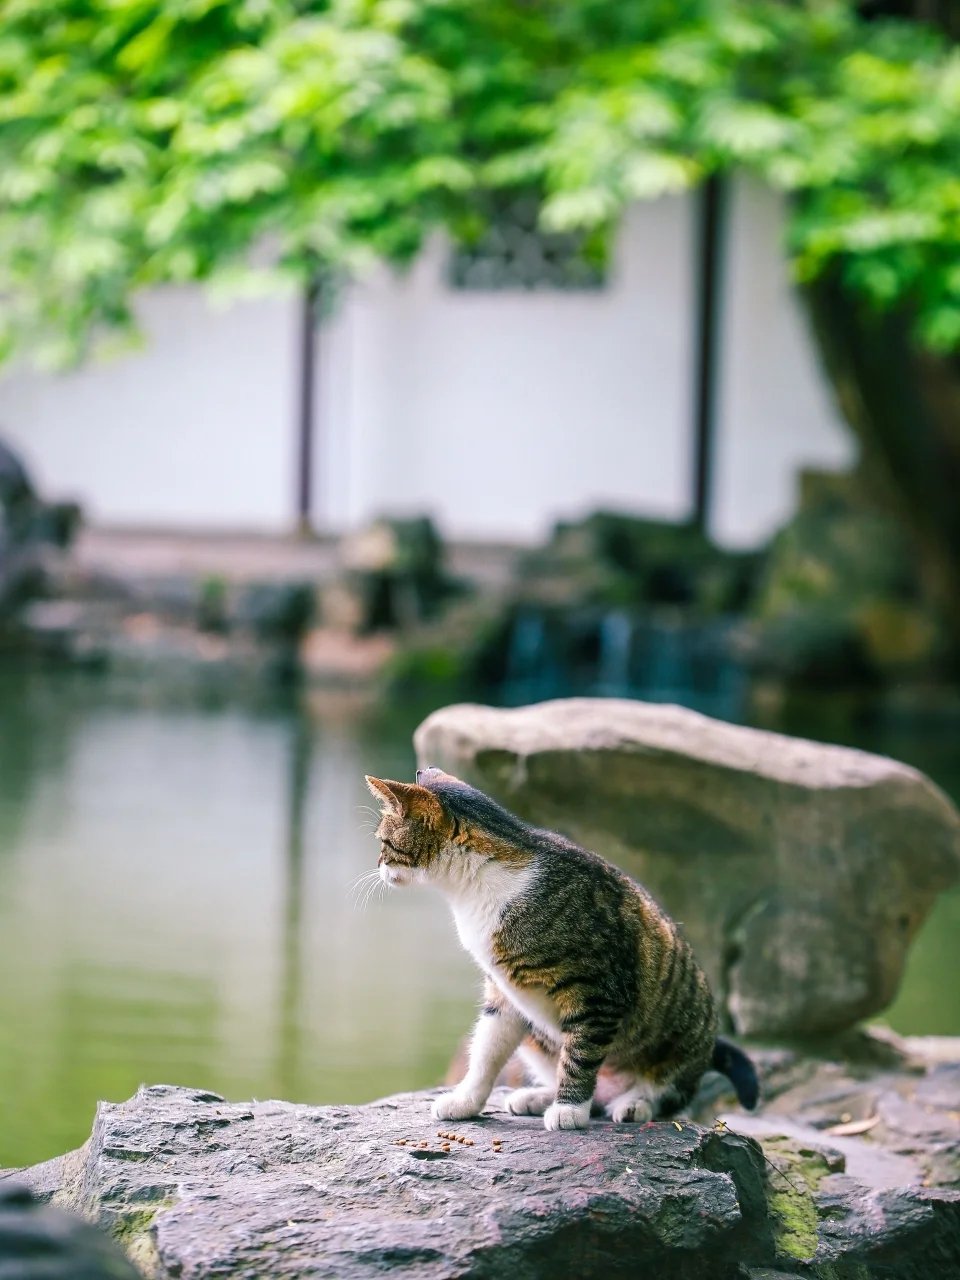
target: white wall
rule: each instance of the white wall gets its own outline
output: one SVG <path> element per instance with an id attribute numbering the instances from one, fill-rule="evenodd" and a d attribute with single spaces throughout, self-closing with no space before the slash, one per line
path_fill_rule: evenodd
<path id="1" fill-rule="evenodd" d="M 336 521 L 351 521 L 386 503 L 395 510 L 437 509 L 446 527 L 461 536 L 535 538 L 556 518 L 606 503 L 675 518 L 685 512 L 689 463 L 685 425 L 689 418 L 687 372 L 691 358 L 686 311 L 692 285 L 689 276 L 689 209 L 686 201 L 670 200 L 637 208 L 631 216 L 608 288 L 595 292 L 463 292 L 444 287 L 444 247 L 435 244 L 405 280 L 382 278 L 358 291 L 342 321 L 352 351 L 354 396 L 349 406 L 349 480 L 330 511 Z"/>
<path id="2" fill-rule="evenodd" d="M 451 292 L 444 283 L 444 248 L 436 242 L 404 279 L 383 272 L 355 288 L 319 337 L 317 512 L 331 528 L 355 524 L 382 510 L 432 511 L 452 536 L 534 539 L 554 521 L 604 504 L 675 519 L 687 513 L 690 489 L 693 304 L 692 200 L 676 198 L 636 207 L 626 222 L 608 287 L 595 293 Z M 0 432 L 24 451 L 46 493 L 78 495 L 96 522 L 197 528 L 288 529 L 293 523 L 299 302 L 290 297 L 235 304 L 228 312 L 210 310 L 196 290 L 165 290 L 143 300 L 147 352 L 66 376 L 13 374 L 0 381 Z M 738 183 L 732 208 L 722 349 L 715 528 L 725 541 L 742 545 L 762 538 L 790 512 L 797 465 L 842 463 L 851 448 L 829 402 L 786 281 L 779 244 L 782 212 L 774 196 Z"/>
<path id="3" fill-rule="evenodd" d="M 225 311 L 212 308 L 197 289 L 163 289 L 145 296 L 139 310 L 149 344 L 139 353 L 62 375 L 15 373 L 0 380 L 0 433 L 23 453 L 42 491 L 49 496 L 79 496 L 91 520 L 115 524 L 215 527 L 281 528 L 288 522 L 295 489 L 293 419 L 297 352 L 296 307 L 290 297 L 235 304 Z"/>
<path id="4" fill-rule="evenodd" d="M 761 541 L 779 525 L 794 506 L 796 472 L 806 465 L 842 469 L 854 459 L 853 436 L 842 424 L 819 366 L 804 314 L 790 284 L 782 246 L 783 210 L 779 199 L 758 184 L 740 180 L 731 191 L 726 252 L 721 374 L 718 390 L 713 532 L 721 541 L 744 546 Z"/>

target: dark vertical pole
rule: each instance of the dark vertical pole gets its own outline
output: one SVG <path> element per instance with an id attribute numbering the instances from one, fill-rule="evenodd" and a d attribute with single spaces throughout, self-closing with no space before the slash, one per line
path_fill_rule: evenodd
<path id="1" fill-rule="evenodd" d="M 722 178 L 714 174 L 707 179 L 699 190 L 697 211 L 695 300 L 696 316 L 694 363 L 694 425 L 693 516 L 696 527 L 705 532 L 710 528 L 718 367 L 724 210 L 726 193 Z"/>
<path id="2" fill-rule="evenodd" d="M 301 1038 L 303 942 L 303 914 L 305 831 L 305 816 L 312 751 L 312 736 L 310 723 L 303 714 L 298 713 L 293 723 L 289 754 L 284 857 L 284 897 L 280 992 L 278 1081 L 282 1098 L 298 1097 Z"/>
<path id="3" fill-rule="evenodd" d="M 314 455 L 316 354 L 320 292 L 319 277 L 314 277 L 305 288 L 302 301 L 298 409 L 297 492 L 297 515 L 299 532 L 304 535 L 313 532 L 313 469 Z"/>

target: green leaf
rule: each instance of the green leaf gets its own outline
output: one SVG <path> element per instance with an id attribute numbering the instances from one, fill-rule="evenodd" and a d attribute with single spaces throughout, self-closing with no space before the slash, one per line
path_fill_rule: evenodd
<path id="1" fill-rule="evenodd" d="M 630 157 L 624 166 L 623 187 L 628 197 L 641 200 L 681 192 L 695 183 L 700 172 L 696 163 L 692 160 L 667 154 L 649 152 Z"/>
<path id="2" fill-rule="evenodd" d="M 787 249 L 794 278 L 807 281 L 839 265 L 849 286 L 874 306 L 902 306 L 915 316 L 918 338 L 938 350 L 958 350 L 955 277 L 960 233 L 960 51 L 919 22 L 861 19 L 852 0 L 695 0 L 614 6 L 583 0 L 544 6 L 497 0 L 5 0 L 0 38 L 0 293 L 4 300 L 1 356 L 82 356 L 114 327 L 127 328 L 136 290 L 166 280 L 232 281 L 270 246 L 264 279 L 302 277 L 319 267 L 347 275 L 379 259 L 406 264 L 434 228 L 476 235 L 478 212 L 499 189 L 533 192 L 545 230 L 586 232 L 601 258 L 616 222 L 630 203 L 686 190 L 708 172 L 744 170 L 790 195 Z"/>
<path id="3" fill-rule="evenodd" d="M 701 134 L 705 142 L 739 160 L 749 160 L 784 149 L 797 137 L 797 130 L 794 122 L 767 106 L 751 102 L 721 101 L 707 106 L 701 127 Z"/>
<path id="4" fill-rule="evenodd" d="M 567 192 L 561 192 L 549 198 L 544 205 L 541 221 L 545 230 L 559 232 L 591 228 L 605 223 L 618 211 L 618 204 L 613 194 L 604 188 L 595 187 Z"/>

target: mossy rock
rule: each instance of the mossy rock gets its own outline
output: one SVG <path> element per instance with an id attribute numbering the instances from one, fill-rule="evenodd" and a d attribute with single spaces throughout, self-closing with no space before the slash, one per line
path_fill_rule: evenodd
<path id="1" fill-rule="evenodd" d="M 857 474 L 805 477 L 801 509 L 773 539 L 752 608 L 752 662 L 758 673 L 772 675 L 795 687 L 820 688 L 878 686 L 903 677 L 922 678 L 944 671 L 947 658 L 943 620 L 924 595 L 914 549 L 897 520 L 878 508 Z"/>
<path id="2" fill-rule="evenodd" d="M 819 1185 L 828 1174 L 842 1170 L 843 1161 L 831 1161 L 823 1151 L 811 1149 L 786 1136 L 764 1139 L 761 1144 L 768 1164 L 768 1204 L 779 1261 L 812 1262 L 817 1251 L 819 1218 L 815 1197 Z"/>
<path id="3" fill-rule="evenodd" d="M 608 607 L 680 606 L 709 617 L 742 609 L 752 592 L 760 561 L 757 554 L 727 551 L 717 546 L 693 523 L 649 520 L 618 512 L 599 511 L 577 523 L 558 523 L 547 545 L 530 553 L 520 565 L 521 597 L 546 602 L 553 598 L 566 604 Z"/>

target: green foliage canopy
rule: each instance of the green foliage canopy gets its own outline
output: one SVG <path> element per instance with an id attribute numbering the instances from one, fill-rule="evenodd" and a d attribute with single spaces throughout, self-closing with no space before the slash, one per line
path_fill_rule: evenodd
<path id="1" fill-rule="evenodd" d="M 906 306 L 922 342 L 935 350 L 960 350 L 960 51 L 917 23 L 861 21 L 845 0 L 650 0 L 632 7 L 598 0 L 103 0 L 0 0 L 0 359 L 19 351 L 43 362 L 68 362 L 132 323 L 131 301 L 138 289 L 162 282 L 303 279 L 321 270 L 355 272 L 374 259 L 407 262 L 437 226 L 465 239 L 480 233 L 490 191 L 522 189 L 540 193 L 545 227 L 584 230 L 602 252 L 628 203 L 690 188 L 714 170 L 747 169 L 790 196 L 788 252 L 799 281 L 839 267 L 847 285 L 879 307 Z"/>

